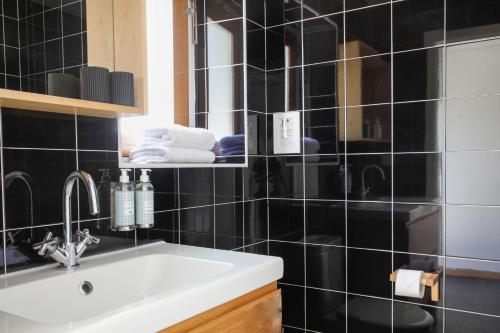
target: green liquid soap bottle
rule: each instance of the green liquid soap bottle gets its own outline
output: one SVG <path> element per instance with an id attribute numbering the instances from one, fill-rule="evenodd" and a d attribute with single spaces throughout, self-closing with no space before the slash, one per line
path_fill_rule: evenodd
<path id="1" fill-rule="evenodd" d="M 149 169 L 141 169 L 140 181 L 136 184 L 135 189 L 135 198 L 136 220 L 136 227 L 142 229 L 146 229 L 154 227 L 154 188 L 151 182 L 148 173 L 152 171 Z"/>

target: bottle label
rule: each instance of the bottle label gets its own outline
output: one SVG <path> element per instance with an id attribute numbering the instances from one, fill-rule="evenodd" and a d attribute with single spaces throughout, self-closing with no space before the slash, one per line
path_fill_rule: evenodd
<path id="1" fill-rule="evenodd" d="M 134 220 L 134 209 L 135 211 L 134 202 L 134 191 L 116 191 L 114 194 L 115 203 L 114 207 L 115 219 L 115 224 L 119 226 L 127 226 L 134 225 L 135 221 Z"/>
<path id="2" fill-rule="evenodd" d="M 136 224 L 141 225 L 154 225 L 154 193 L 151 191 L 137 191 L 136 194 Z"/>

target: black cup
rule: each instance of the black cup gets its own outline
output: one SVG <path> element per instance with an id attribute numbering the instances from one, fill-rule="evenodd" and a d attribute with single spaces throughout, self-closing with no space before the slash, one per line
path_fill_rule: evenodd
<path id="1" fill-rule="evenodd" d="M 79 81 L 74 75 L 61 73 L 48 73 L 48 94 L 53 96 L 57 96 L 71 98 L 80 98 L 79 85 Z"/>
<path id="2" fill-rule="evenodd" d="M 99 67 L 82 67 L 80 70 L 80 85 L 81 99 L 99 102 L 110 103 L 110 79 L 109 70 L 105 68 Z"/>
<path id="3" fill-rule="evenodd" d="M 111 103 L 130 106 L 134 106 L 134 77 L 132 73 L 126 72 L 113 72 L 110 74 L 111 88 Z"/>

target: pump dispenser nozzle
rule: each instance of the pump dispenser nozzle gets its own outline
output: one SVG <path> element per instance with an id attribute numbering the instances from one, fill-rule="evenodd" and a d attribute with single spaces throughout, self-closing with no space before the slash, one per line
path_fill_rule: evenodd
<path id="1" fill-rule="evenodd" d="M 129 183 L 130 181 L 130 179 L 128 173 L 129 171 L 130 173 L 131 169 L 120 169 L 121 173 L 121 175 L 119 179 L 120 181 L 120 183 Z"/>
<path id="2" fill-rule="evenodd" d="M 141 171 L 140 182 L 141 182 L 145 183 L 150 181 L 150 178 L 148 173 L 152 171 L 151 169 L 141 169 Z"/>

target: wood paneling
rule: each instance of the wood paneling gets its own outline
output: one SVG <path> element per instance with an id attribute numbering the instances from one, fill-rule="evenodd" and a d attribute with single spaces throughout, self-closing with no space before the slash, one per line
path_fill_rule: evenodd
<path id="1" fill-rule="evenodd" d="M 186 15 L 187 4 L 187 0 L 173 0 L 173 4 L 174 44 L 174 108 L 175 112 L 174 117 L 174 122 L 180 125 L 189 126 L 189 43 L 191 39 L 189 37 L 189 21 L 187 13 Z"/>
<path id="2" fill-rule="evenodd" d="M 86 0 L 87 26 L 87 35 L 88 63 L 94 66 L 98 66 L 107 68 L 110 70 L 114 70 L 115 66 L 114 60 L 114 39 L 113 0 Z"/>
<path id="3" fill-rule="evenodd" d="M 276 283 L 273 283 L 201 314 L 162 331 L 159 333 L 215 333 L 237 333 L 277 333 L 281 332 L 282 317 L 281 296 L 281 292 L 277 288 Z"/>

